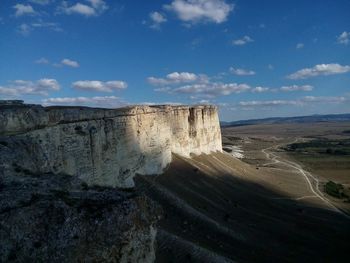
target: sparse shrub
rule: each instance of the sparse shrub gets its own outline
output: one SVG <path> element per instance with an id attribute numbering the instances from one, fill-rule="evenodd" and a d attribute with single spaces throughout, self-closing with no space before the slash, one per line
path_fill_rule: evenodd
<path id="1" fill-rule="evenodd" d="M 338 184 L 332 181 L 330 181 L 325 184 L 325 188 L 324 188 L 326 193 L 332 196 L 337 198 L 341 198 L 345 197 L 344 192 L 344 187 L 340 184 Z"/>
<path id="2" fill-rule="evenodd" d="M 0 145 L 2 145 L 6 147 L 8 146 L 8 143 L 5 141 L 0 141 Z"/>
<path id="3" fill-rule="evenodd" d="M 333 152 L 333 150 L 331 148 L 327 148 L 326 153 L 328 154 L 332 154 Z"/>
<path id="4" fill-rule="evenodd" d="M 81 186 L 84 191 L 88 190 L 88 184 L 86 182 L 83 182 L 82 181 Z"/>

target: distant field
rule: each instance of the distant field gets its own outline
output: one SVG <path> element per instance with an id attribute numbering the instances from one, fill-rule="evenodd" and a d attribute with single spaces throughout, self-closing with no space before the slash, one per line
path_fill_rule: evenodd
<path id="1" fill-rule="evenodd" d="M 223 128 L 223 141 L 224 145 L 238 145 L 242 148 L 244 157 L 243 161 L 252 165 L 261 166 L 265 164 L 264 156 L 261 151 L 270 147 L 278 146 L 280 155 L 300 164 L 306 170 L 310 172 L 319 178 L 321 183 L 320 189 L 326 193 L 332 201 L 346 210 L 350 210 L 350 204 L 346 204 L 346 198 L 338 199 L 333 195 L 329 195 L 330 192 L 325 191 L 326 184 L 330 182 L 336 185 L 340 184 L 345 195 L 350 196 L 350 122 L 321 122 L 319 123 L 311 123 L 263 124 Z"/>
<path id="2" fill-rule="evenodd" d="M 350 201 L 350 139 L 339 139 L 335 140 L 322 138 L 324 139 L 315 139 L 307 142 L 295 143 L 289 144 L 284 148 L 290 156 L 312 172 L 330 181 L 325 184 L 325 192 L 330 195 L 342 199 L 348 199 L 349 203 Z M 335 190 L 327 191 L 329 185 L 338 185 L 340 186 L 339 190 Z"/>

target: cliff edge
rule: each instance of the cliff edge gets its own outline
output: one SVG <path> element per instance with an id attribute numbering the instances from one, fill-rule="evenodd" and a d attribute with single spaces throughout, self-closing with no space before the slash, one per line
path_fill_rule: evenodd
<path id="1" fill-rule="evenodd" d="M 216 106 L 136 106 L 117 109 L 101 109 L 82 107 L 43 107 L 39 105 L 13 104 L 7 103 L 0 106 L 0 135 L 3 141 L 16 147 L 16 162 L 18 166 L 23 167 L 34 173 L 50 173 L 57 174 L 61 173 L 78 177 L 89 185 L 96 185 L 128 188 L 134 186 L 133 178 L 135 174 L 161 174 L 170 163 L 172 153 L 187 157 L 191 154 L 208 154 L 222 149 L 220 128 L 217 110 Z M 8 164 L 2 167 L 6 170 L 13 169 L 12 165 Z"/>

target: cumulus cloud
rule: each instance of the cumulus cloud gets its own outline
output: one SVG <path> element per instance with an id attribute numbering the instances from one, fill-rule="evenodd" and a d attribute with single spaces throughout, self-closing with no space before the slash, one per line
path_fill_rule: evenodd
<path id="1" fill-rule="evenodd" d="M 232 74 L 240 76 L 246 76 L 255 75 L 255 72 L 252 70 L 248 70 L 237 68 L 230 67 L 230 69 L 229 69 Z"/>
<path id="2" fill-rule="evenodd" d="M 40 19 L 39 20 L 35 22 L 30 24 L 31 29 L 45 28 L 54 31 L 59 32 L 63 31 L 63 30 L 58 23 L 51 22 L 47 22 Z"/>
<path id="3" fill-rule="evenodd" d="M 63 1 L 61 6 L 59 8 L 59 12 L 69 15 L 73 14 L 77 14 L 82 15 L 88 17 L 93 16 L 97 16 L 101 14 L 108 9 L 108 7 L 104 0 L 86 0 L 84 1 L 88 3 L 82 3 L 78 2 L 73 5 L 69 5 L 67 1 Z"/>
<path id="4" fill-rule="evenodd" d="M 80 66 L 78 62 L 67 58 L 63 58 L 60 63 L 53 63 L 52 66 L 59 67 L 65 66 L 70 67 L 76 68 Z M 46 58 L 43 57 L 39 59 L 34 61 L 37 64 L 48 64 L 51 62 Z"/>
<path id="5" fill-rule="evenodd" d="M 237 94 L 248 90 L 252 88 L 248 85 L 247 84 L 227 83 L 221 83 L 215 82 L 213 83 L 209 83 L 197 84 L 187 85 L 176 88 L 171 91 L 172 93 L 189 94 L 194 94 L 201 97 L 209 98 L 213 98 L 219 96 L 225 96 L 229 95 L 233 93 Z"/>
<path id="6" fill-rule="evenodd" d="M 155 85 L 159 85 L 159 86 L 163 85 L 167 85 L 192 82 L 199 80 L 203 80 L 206 79 L 206 75 L 198 75 L 193 73 L 187 72 L 174 72 L 169 74 L 164 78 L 149 77 L 148 79 L 147 79 L 150 84 Z"/>
<path id="7" fill-rule="evenodd" d="M 229 4 L 224 0 L 174 0 L 168 5 L 163 6 L 168 10 L 174 12 L 180 20 L 190 23 L 211 22 L 219 24 L 226 21 L 230 13 L 234 8 L 234 4 Z"/>
<path id="8" fill-rule="evenodd" d="M 28 24 L 24 23 L 20 25 L 19 25 L 17 29 L 17 32 L 23 36 L 28 36 L 32 30 L 32 29 Z"/>
<path id="9" fill-rule="evenodd" d="M 62 60 L 61 63 L 63 65 L 75 68 L 79 67 L 79 63 L 76 61 L 65 58 L 65 59 Z"/>
<path id="10" fill-rule="evenodd" d="M 189 97 L 195 99 L 202 98 L 213 98 L 219 96 L 224 96 L 229 95 L 233 93 L 239 93 L 244 92 L 252 88 L 246 84 L 228 83 L 216 82 L 211 80 L 207 75 L 203 74 L 197 74 L 186 72 L 174 72 L 169 74 L 164 78 L 149 77 L 148 80 L 149 83 L 155 86 L 161 86 L 158 88 L 154 89 L 154 91 L 163 92 L 171 94 L 183 94 L 192 95 Z"/>
<path id="11" fill-rule="evenodd" d="M 149 15 L 150 18 L 152 22 L 152 25 L 150 27 L 154 29 L 159 29 L 161 24 L 166 22 L 167 20 L 165 16 L 166 15 L 164 15 L 160 13 L 155 11 L 156 12 L 151 12 Z"/>
<path id="12" fill-rule="evenodd" d="M 30 34 L 33 31 L 37 29 L 46 29 L 58 32 L 64 31 L 63 30 L 58 23 L 48 22 L 43 21 L 43 20 L 40 19 L 35 22 L 31 23 L 24 23 L 18 26 L 17 28 L 17 32 L 24 36 L 26 36 Z"/>
<path id="13" fill-rule="evenodd" d="M 288 105 L 294 105 L 298 104 L 298 102 L 293 100 L 272 100 L 262 101 L 258 101 L 252 100 L 254 101 L 243 101 L 239 102 L 239 105 L 242 106 L 250 106 L 248 107 L 257 106 L 271 106 Z"/>
<path id="14" fill-rule="evenodd" d="M 266 87 L 263 87 L 259 86 L 254 88 L 251 90 L 253 93 L 260 93 L 270 91 L 270 88 Z"/>
<path id="15" fill-rule="evenodd" d="M 29 0 L 29 2 L 41 5 L 47 5 L 52 2 L 51 1 L 51 0 Z"/>
<path id="16" fill-rule="evenodd" d="M 246 35 L 246 36 L 243 37 L 239 39 L 233 40 L 232 43 L 233 45 L 242 46 L 254 41 L 252 38 Z"/>
<path id="17" fill-rule="evenodd" d="M 317 76 L 323 75 L 327 75 L 340 74 L 350 72 L 350 66 L 346 65 L 347 66 L 343 66 L 339 64 L 333 63 L 329 64 L 318 64 L 311 68 L 305 68 L 298 71 L 288 76 L 287 77 L 287 78 L 292 79 L 304 79 Z"/>
<path id="18" fill-rule="evenodd" d="M 284 86 L 280 88 L 280 90 L 285 92 L 300 91 L 311 91 L 313 90 L 313 86 L 309 85 L 304 85 L 300 86 L 296 85 L 292 85 L 290 86 Z"/>
<path id="19" fill-rule="evenodd" d="M 294 100 L 271 100 L 255 101 L 257 100 L 249 101 L 243 101 L 239 102 L 239 106 L 246 107 L 266 107 L 279 106 L 290 105 L 301 106 L 308 105 L 311 103 L 342 103 L 347 101 L 347 99 L 346 98 L 341 96 L 337 97 L 333 97 L 319 96 L 318 97 L 314 96 L 307 96 L 300 99 Z"/>
<path id="20" fill-rule="evenodd" d="M 93 80 L 94 81 L 87 80 L 83 80 L 85 81 L 77 81 L 72 83 L 73 88 L 83 90 L 101 92 L 112 92 L 116 90 L 126 89 L 127 87 L 127 83 L 123 81 L 115 80 L 106 82 Z"/>
<path id="21" fill-rule="evenodd" d="M 0 94 L 8 96 L 13 96 L 15 97 L 23 95 L 33 95 L 33 94 L 37 95 L 48 96 L 49 91 L 57 91 L 61 88 L 59 84 L 55 79 L 51 79 L 45 78 L 44 79 L 40 79 L 36 81 L 18 80 L 13 81 L 7 86 L 0 86 Z"/>
<path id="22" fill-rule="evenodd" d="M 19 4 L 17 4 L 12 7 L 15 9 L 15 16 L 18 17 L 26 15 L 35 15 L 36 13 L 31 5 Z"/>
<path id="23" fill-rule="evenodd" d="M 350 32 L 347 32 L 345 31 L 339 35 L 337 39 L 337 41 L 339 44 L 348 45 L 350 41 Z"/>
<path id="24" fill-rule="evenodd" d="M 301 49 L 305 46 L 304 45 L 303 43 L 299 43 L 296 45 L 296 49 Z"/>
<path id="25" fill-rule="evenodd" d="M 337 96 L 332 97 L 320 96 L 307 96 L 302 99 L 304 102 L 322 103 L 341 103 L 347 101 L 347 99 L 346 98 L 342 96 L 336 97 Z"/>
<path id="26" fill-rule="evenodd" d="M 36 64 L 49 64 L 49 60 L 43 57 L 34 61 Z"/>
<path id="27" fill-rule="evenodd" d="M 43 105 L 47 106 L 58 105 L 84 106 L 98 107 L 109 108 L 115 108 L 127 105 L 121 98 L 114 96 L 97 96 L 95 97 L 63 97 L 53 98 L 43 99 L 42 101 Z"/>

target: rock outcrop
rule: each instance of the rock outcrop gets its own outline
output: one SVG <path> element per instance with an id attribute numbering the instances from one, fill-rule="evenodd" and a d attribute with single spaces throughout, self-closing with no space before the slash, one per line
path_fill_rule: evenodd
<path id="1" fill-rule="evenodd" d="M 6 136 L 7 143 L 16 147 L 16 153 L 15 160 L 18 166 L 24 167 L 34 173 L 50 173 L 57 174 L 61 173 L 78 177 L 89 185 L 94 185 L 118 187 L 134 187 L 133 176 L 137 174 L 160 174 L 171 161 L 171 154 L 175 153 L 187 157 L 191 154 L 209 153 L 213 151 L 221 151 L 221 136 L 217 111 L 217 107 L 211 106 L 139 106 L 117 109 L 98 109 L 79 107 L 44 107 L 36 105 L 0 105 L 0 134 Z M 14 169 L 10 164 L 6 164 L 4 169 Z"/>
<path id="2" fill-rule="evenodd" d="M 135 191 L 133 177 L 137 174 L 159 174 L 169 165 L 173 153 L 188 157 L 192 154 L 209 153 L 213 151 L 221 151 L 221 137 L 217 109 L 212 106 L 198 106 L 194 107 L 180 106 L 138 106 L 112 110 L 77 107 L 44 107 L 37 105 L 27 105 L 19 101 L 0 101 L 0 262 L 153 262 L 155 258 L 156 223 L 161 215 L 161 208 L 148 198 Z"/>
<path id="3" fill-rule="evenodd" d="M 17 171 L 17 175 L 8 180 L 0 182 L 0 262 L 126 262 L 155 262 L 155 249 L 156 223 L 160 214 L 160 208 L 147 198 L 136 193 L 107 188 L 89 187 L 76 177 L 64 175 L 44 174 L 31 174 L 27 171 Z"/>

